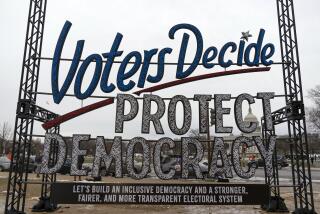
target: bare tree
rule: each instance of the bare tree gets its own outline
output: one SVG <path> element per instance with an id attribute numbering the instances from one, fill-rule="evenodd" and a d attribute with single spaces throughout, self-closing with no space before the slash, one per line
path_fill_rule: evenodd
<path id="1" fill-rule="evenodd" d="M 41 143 L 41 139 L 39 138 L 35 138 L 37 139 L 32 139 L 31 146 L 31 152 L 30 150 L 31 155 L 33 155 L 40 156 L 43 151 L 43 144 Z"/>
<path id="2" fill-rule="evenodd" d="M 2 152 L 2 154 L 5 154 L 6 150 L 6 146 L 9 141 L 11 140 L 12 136 L 12 130 L 10 124 L 7 122 L 3 122 L 1 126 L 0 127 L 0 144 Z"/>
<path id="3" fill-rule="evenodd" d="M 312 130 L 312 131 L 319 132 L 320 130 L 320 85 L 317 85 L 315 88 L 311 89 L 308 93 L 308 97 L 313 101 L 314 105 L 311 107 L 307 108 L 307 119 L 309 123 L 309 125 Z"/>

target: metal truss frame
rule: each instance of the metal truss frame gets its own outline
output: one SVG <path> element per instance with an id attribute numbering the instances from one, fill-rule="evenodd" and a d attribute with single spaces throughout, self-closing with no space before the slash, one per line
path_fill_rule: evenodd
<path id="1" fill-rule="evenodd" d="M 300 158 L 295 158 L 295 163 L 292 167 L 294 200 L 295 204 L 295 212 L 298 213 L 308 212 L 315 213 L 310 166 L 308 142 L 307 136 L 306 121 L 304 114 L 302 85 L 298 47 L 297 35 L 293 0 L 277 0 L 277 5 L 281 51 L 282 60 L 292 63 L 282 65 L 284 85 L 286 97 L 286 105 L 290 107 L 292 110 L 288 116 L 288 122 L 287 120 L 289 138 L 290 144 L 293 144 L 293 153 L 294 157 L 302 157 Z"/>
<path id="2" fill-rule="evenodd" d="M 309 157 L 309 152 L 304 107 L 301 75 L 298 46 L 293 0 L 277 0 L 278 22 L 282 62 L 291 62 L 287 64 L 282 64 L 286 106 L 272 113 L 274 127 L 275 126 L 282 123 L 287 123 L 288 129 L 288 142 L 290 145 L 290 152 L 292 172 L 292 183 L 294 198 L 294 202 L 295 208 L 294 213 L 315 213 L 313 193 Z M 266 177 L 266 183 L 270 185 L 270 192 L 271 196 L 269 204 L 263 207 L 269 211 L 285 211 L 286 207 L 283 200 L 280 196 L 280 190 L 277 157 L 277 149 L 275 148 L 273 160 L 274 168 L 274 172 L 272 177 Z M 262 118 L 263 135 L 265 139 L 272 134 L 275 134 L 274 131 L 267 131 L 264 126 Z"/>
<path id="3" fill-rule="evenodd" d="M 30 150 L 30 146 L 32 141 L 34 121 L 47 122 L 58 116 L 58 115 L 36 105 L 36 103 L 43 37 L 47 4 L 47 0 L 30 0 L 24 55 L 23 59 L 19 92 L 14 132 L 13 147 L 12 151 L 13 155 L 10 168 L 5 208 L 5 214 L 19 214 L 25 213 L 25 206 L 28 178 L 28 174 L 27 169 L 29 164 Z M 285 92 L 286 106 L 278 111 L 273 112 L 274 126 L 286 122 L 288 125 L 288 140 L 290 144 L 292 161 L 293 189 L 294 195 L 295 213 L 315 213 L 311 178 L 310 165 L 308 157 L 309 154 L 304 111 L 299 56 L 293 2 L 293 0 L 276 0 L 277 6 L 282 62 L 291 62 L 289 63 L 282 63 L 284 86 Z M 50 203 L 50 184 L 56 181 L 56 174 L 51 175 L 43 175 L 40 202 L 40 204 L 35 205 L 33 209 L 37 211 L 43 209 L 55 209 L 57 205 Z M 270 186 L 271 197 L 273 197 L 277 205 L 275 210 L 269 209 L 269 211 L 274 211 L 279 210 L 280 187 L 279 182 L 278 168 L 274 167 L 273 177 L 267 177 L 266 181 Z M 54 163 L 56 158 L 56 142 L 52 142 L 50 163 Z M 266 140 L 271 135 L 275 134 L 274 131 L 267 131 L 263 129 L 263 138 Z M 59 127 L 58 126 L 46 131 L 52 133 L 59 133 Z M 277 166 L 276 150 L 273 162 Z M 262 127 L 264 128 L 264 122 L 262 118 Z"/>
<path id="4" fill-rule="evenodd" d="M 25 213 L 25 203 L 27 190 L 28 176 L 28 170 L 30 155 L 30 148 L 32 140 L 34 121 L 44 122 L 56 117 L 57 115 L 47 110 L 36 105 L 37 94 L 36 94 L 38 87 L 38 79 L 40 68 L 40 58 L 41 54 L 45 21 L 47 2 L 47 0 L 30 0 L 24 53 L 22 67 L 20 84 L 14 131 L 12 152 L 13 156 L 11 163 L 7 188 L 7 191 L 5 207 L 5 213 L 10 214 Z M 50 181 L 45 176 L 42 181 Z M 41 188 L 47 193 L 46 187 Z M 54 130 L 60 130 L 57 126 Z"/>

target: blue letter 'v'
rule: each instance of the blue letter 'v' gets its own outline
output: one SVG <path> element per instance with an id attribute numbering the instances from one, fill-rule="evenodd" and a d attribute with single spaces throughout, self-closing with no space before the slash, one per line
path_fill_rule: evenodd
<path id="1" fill-rule="evenodd" d="M 59 69 L 61 54 L 66 38 L 70 29 L 72 25 L 72 23 L 68 21 L 66 21 L 58 39 L 55 50 L 52 65 L 51 82 L 53 98 L 55 103 L 59 104 L 65 95 L 69 88 L 77 70 L 82 53 L 84 44 L 84 40 L 79 40 L 77 43 L 76 49 L 74 55 L 69 71 L 65 80 L 60 90 L 59 89 Z"/>

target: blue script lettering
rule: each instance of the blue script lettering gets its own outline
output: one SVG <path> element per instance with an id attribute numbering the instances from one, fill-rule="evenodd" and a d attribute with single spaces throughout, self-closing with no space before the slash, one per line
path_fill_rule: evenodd
<path id="1" fill-rule="evenodd" d="M 91 96 L 94 92 L 100 80 L 100 89 L 105 93 L 109 93 L 117 89 L 123 92 L 129 91 L 135 87 L 144 88 L 146 81 L 150 83 L 157 83 L 161 81 L 164 75 L 166 56 L 172 53 L 172 49 L 168 47 L 161 49 L 156 48 L 144 51 L 143 54 L 137 51 L 129 52 L 122 60 L 117 73 L 116 85 L 108 81 L 109 79 L 115 58 L 122 56 L 123 52 L 119 50 L 123 35 L 119 33 L 117 33 L 109 52 L 100 54 L 94 53 L 86 57 L 78 70 L 85 42 L 83 39 L 77 42 L 71 65 L 61 88 L 59 86 L 59 70 L 62 50 L 68 34 L 72 26 L 71 22 L 66 21 L 59 36 L 54 53 L 52 64 L 51 83 L 54 102 L 58 104 L 62 100 L 75 77 L 74 92 L 75 96 L 79 99 L 85 99 Z M 256 43 L 251 43 L 246 46 L 245 41 L 241 40 L 238 45 L 234 42 L 228 42 L 219 49 L 213 45 L 204 50 L 203 43 L 203 39 L 200 31 L 194 26 L 190 24 L 177 24 L 169 30 L 169 38 L 174 40 L 178 31 L 183 31 L 176 70 L 176 79 L 182 79 L 191 75 L 199 65 L 201 61 L 204 68 L 208 69 L 212 68 L 217 64 L 222 67 L 226 68 L 232 65 L 245 66 L 259 66 L 259 62 L 267 67 L 273 63 L 271 59 L 275 52 L 275 46 L 271 43 L 263 44 L 265 30 L 261 29 Z M 190 36 L 194 36 L 196 43 L 196 50 L 192 62 L 186 66 L 185 61 L 186 55 L 189 45 L 189 40 Z M 88 87 L 82 92 L 82 85 L 83 79 L 90 64 L 95 64 L 95 69 L 91 81 Z M 149 74 L 149 68 L 153 58 L 157 58 L 157 69 L 155 74 Z M 141 70 L 136 83 L 132 78 L 138 73 L 139 69 Z M 236 63 L 230 59 L 232 54 L 236 54 Z M 213 63 L 216 58 L 219 63 Z M 103 64 L 103 58 L 107 60 Z"/>

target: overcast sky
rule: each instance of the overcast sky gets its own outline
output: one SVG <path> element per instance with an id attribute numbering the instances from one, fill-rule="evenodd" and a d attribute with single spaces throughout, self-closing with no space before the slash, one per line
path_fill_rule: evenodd
<path id="1" fill-rule="evenodd" d="M 176 63 L 182 36 L 182 32 L 178 33 L 175 40 L 169 39 L 168 32 L 171 27 L 180 23 L 188 23 L 194 25 L 201 31 L 204 41 L 204 48 L 211 46 L 220 47 L 227 42 L 232 41 L 239 43 L 241 32 L 249 30 L 253 36 L 248 42 L 256 41 L 260 28 L 266 29 L 264 43 L 271 42 L 275 44 L 277 50 L 272 60 L 280 62 L 280 51 L 276 4 L 276 0 L 208 0 L 204 1 L 186 0 L 170 0 L 154 1 L 146 0 L 132 1 L 64 0 L 48 0 L 48 4 L 42 55 L 46 57 L 52 57 L 57 40 L 65 21 L 69 19 L 73 24 L 68 37 L 62 55 L 67 58 L 72 58 L 76 42 L 81 39 L 86 40 L 82 58 L 94 53 L 102 54 L 109 51 L 117 31 L 124 35 L 119 49 L 125 51 L 120 59 L 130 52 L 136 50 L 141 52 L 155 48 L 172 47 L 173 51 L 166 61 Z M 13 127 L 14 123 L 24 46 L 29 2 L 25 0 L 0 0 L 0 54 L 1 74 L 0 95 L 2 102 L 0 117 L 0 122 L 8 121 Z M 278 94 L 284 94 L 281 66 L 271 66 L 271 71 L 266 73 L 237 75 L 206 80 L 163 90 L 154 94 L 169 97 L 180 94 L 191 97 L 195 94 L 208 94 L 227 93 L 236 96 L 242 93 L 248 93 L 254 95 L 258 92 L 274 92 Z M 304 94 L 320 82 L 318 71 L 320 67 L 320 44 L 317 40 L 320 32 L 320 2 L 316 0 L 295 0 L 295 8 Z M 61 134 L 67 136 L 74 134 L 90 134 L 94 137 L 100 134 L 110 139 L 115 135 L 114 130 L 115 110 L 114 105 L 105 107 L 67 122 L 61 126 Z M 51 96 L 38 96 L 37 104 L 62 115 L 81 106 L 81 102 L 75 98 L 64 98 L 60 105 L 55 105 Z M 51 66 L 51 61 L 42 61 L 39 80 L 39 92 L 51 92 L 50 80 Z M 123 137 L 141 136 L 141 106 L 139 115 L 132 121 L 125 123 Z M 166 66 L 163 83 L 174 79 L 176 66 Z M 223 71 L 218 66 L 208 70 L 199 65 L 193 75 Z M 198 106 L 193 102 L 192 107 L 193 113 L 192 128 L 198 128 Z M 63 81 L 70 64 L 62 62 L 60 70 L 60 85 Z M 192 61 L 194 54 L 194 39 L 192 35 L 186 61 Z M 225 116 L 225 125 L 234 126 L 234 134 L 238 133 L 234 123 L 233 115 Z M 263 113 L 258 99 L 252 108 L 259 119 Z M 284 105 L 284 99 L 274 99 L 272 103 L 272 109 L 276 110 Z M 166 114 L 161 120 L 167 136 L 175 137 L 167 127 Z M 83 88 L 88 85 L 88 80 L 92 77 L 93 67 L 88 68 Z M 94 95 L 116 96 L 118 91 L 108 94 L 103 94 L 98 86 Z M 110 81 L 115 81 L 118 66 L 114 66 L 111 75 Z M 37 121 L 34 134 L 45 134 Z M 147 138 L 161 138 L 155 135 L 153 126 L 151 126 L 151 136 L 142 135 Z M 93 103 L 98 99 L 86 99 L 82 105 Z M 278 134 L 285 134 L 285 128 L 277 128 Z M 138 72 L 132 79 L 136 81 L 139 77 Z M 233 109 L 233 101 L 226 105 Z M 73 83 L 68 92 L 73 94 Z M 310 101 L 306 98 L 306 105 L 311 105 Z M 157 67 L 149 67 L 151 72 Z M 243 112 L 247 113 L 246 105 Z"/>

